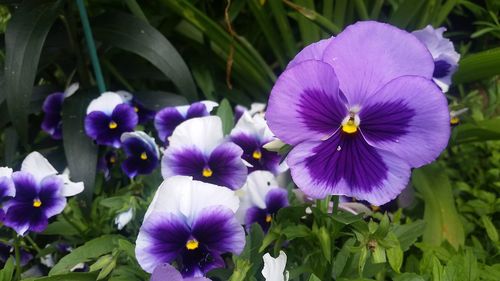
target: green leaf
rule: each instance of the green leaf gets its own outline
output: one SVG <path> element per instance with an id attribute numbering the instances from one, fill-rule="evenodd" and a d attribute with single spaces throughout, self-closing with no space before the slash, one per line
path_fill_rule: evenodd
<path id="1" fill-rule="evenodd" d="M 415 243 L 418 238 L 424 233 L 425 229 L 425 222 L 420 220 L 402 225 L 394 225 L 391 231 L 395 234 L 399 241 L 401 249 L 404 251 L 407 251 L 411 245 Z"/>
<path id="2" fill-rule="evenodd" d="M 469 55 L 460 60 L 459 65 L 457 72 L 453 75 L 453 83 L 465 83 L 487 78 L 500 74 L 500 47 L 492 49 Z"/>
<path id="3" fill-rule="evenodd" d="M 120 236 L 116 235 L 104 235 L 104 236 L 97 238 L 87 242 L 83 245 L 77 248 L 67 255 L 65 256 L 50 270 L 49 275 L 50 276 L 62 274 L 70 271 L 76 264 L 94 259 L 111 252 L 118 246 L 118 240 Z"/>
<path id="4" fill-rule="evenodd" d="M 320 281 L 322 280 L 315 275 L 316 274 L 311 274 L 309 279 L 307 280 L 310 281 Z"/>
<path id="5" fill-rule="evenodd" d="M 417 274 L 415 273 L 404 273 L 402 274 L 397 276 L 392 280 L 397 281 L 425 281 L 425 279 Z"/>
<path id="6" fill-rule="evenodd" d="M 400 271 L 403 261 L 403 251 L 399 245 L 396 247 L 386 249 L 387 258 L 391 267 L 395 272 L 400 273 Z"/>
<path id="7" fill-rule="evenodd" d="M 473 142 L 495 140 L 500 140 L 500 119 L 491 119 L 479 121 L 473 124 L 470 123 L 466 124 L 461 124 L 453 129 L 452 140 L 452 144 L 460 144 Z"/>
<path id="8" fill-rule="evenodd" d="M 5 87 L 6 99 L 9 115 L 18 133 L 21 140 L 26 144 L 28 140 L 28 116 L 30 101 L 37 72 L 37 68 L 44 43 L 48 33 L 55 20 L 57 19 L 59 8 L 63 1 L 24 1 L 20 7 L 14 14 L 10 20 L 5 33 Z"/>
<path id="9" fill-rule="evenodd" d="M 355 244 L 356 240 L 354 238 L 350 238 L 350 239 L 346 241 L 339 252 L 336 256 L 333 265 L 333 273 L 336 281 L 341 275 L 342 277 L 343 272 L 351 253 L 351 247 Z"/>
<path id="10" fill-rule="evenodd" d="M 297 4 L 295 5 L 289 1 L 284 2 L 290 6 L 291 6 L 305 17 L 298 17 L 297 21 L 299 26 L 299 29 L 303 43 L 306 45 L 316 42 L 320 39 L 320 35 L 318 27 L 314 23 L 309 21 L 315 15 L 320 15 L 315 12 L 315 4 L 313 0 L 292 0 Z"/>
<path id="11" fill-rule="evenodd" d="M 227 99 L 223 99 L 219 105 L 217 112 L 217 116 L 221 117 L 222 122 L 224 135 L 228 135 L 231 131 L 234 125 L 234 117 L 232 109 L 230 104 L 228 100 Z"/>
<path id="12" fill-rule="evenodd" d="M 306 237 L 310 235 L 311 231 L 307 226 L 303 225 L 290 225 L 286 227 L 280 231 L 286 236 L 288 240 L 292 240 L 296 238 Z"/>
<path id="13" fill-rule="evenodd" d="M 95 281 L 96 279 L 96 273 L 92 272 L 88 273 L 88 272 L 84 273 L 70 273 L 61 275 L 49 276 L 50 277 L 33 278 L 23 279 L 23 281 L 70 281 L 68 280 L 75 281 Z"/>
<path id="14" fill-rule="evenodd" d="M 398 9 L 392 14 L 389 21 L 390 23 L 399 27 L 403 29 L 407 27 L 411 21 L 416 15 L 421 8 L 425 1 L 404 0 L 403 2 L 398 5 Z"/>
<path id="15" fill-rule="evenodd" d="M 489 217 L 483 215 L 482 217 L 481 215 L 481 220 L 488 236 L 493 242 L 497 242 L 499 241 L 499 237 L 498 232 L 496 228 Z"/>
<path id="16" fill-rule="evenodd" d="M 151 110 L 158 111 L 166 107 L 185 105 L 188 104 L 188 100 L 183 96 L 177 95 L 169 92 L 159 91 L 139 91 L 134 93 L 134 97 L 138 99 L 145 107 Z"/>
<path id="17" fill-rule="evenodd" d="M 331 239 L 329 233 L 325 227 L 320 227 L 316 233 L 315 233 L 319 241 L 320 246 L 323 253 L 323 255 L 328 262 L 332 261 L 331 260 Z"/>
<path id="18" fill-rule="evenodd" d="M 237 259 L 234 271 L 229 280 L 230 281 L 243 281 L 247 275 L 247 273 L 251 267 L 251 263 L 247 260 L 241 259 Z"/>
<path id="19" fill-rule="evenodd" d="M 446 240 L 457 249 L 464 244 L 465 236 L 463 226 L 456 209 L 451 187 L 450 180 L 444 172 L 442 168 L 436 164 L 432 164 L 413 171 L 413 183 L 418 192 L 422 195 L 425 204 L 424 217 L 426 224 L 422 240 L 430 245 L 440 246 L 444 239 Z"/>
<path id="20" fill-rule="evenodd" d="M 312 9 L 298 5 L 292 3 L 288 1 L 284 2 L 297 11 L 303 17 L 299 17 L 299 27 L 301 22 L 303 22 L 302 18 L 304 17 L 321 28 L 326 32 L 331 35 L 340 33 L 341 29 L 335 24 Z M 311 28 L 308 28 L 306 34 L 309 34 Z M 307 35 L 307 37 L 314 36 L 312 35 Z M 319 37 L 318 39 L 312 42 L 319 41 Z M 308 40 L 304 39 L 307 44 Z M 303 23 L 304 26 L 307 22 Z"/>
<path id="21" fill-rule="evenodd" d="M 81 201 L 85 208 L 89 208 L 91 204 L 96 173 L 97 159 L 97 147 L 88 136 L 84 133 L 84 122 L 87 107 L 96 91 L 79 91 L 64 100 L 63 109 L 63 144 L 69 170 L 71 171 L 71 180 L 76 181 L 83 181 L 84 185 L 84 191 L 78 196 L 84 200 Z"/>
<path id="22" fill-rule="evenodd" d="M 14 262 L 15 260 L 13 256 L 9 257 L 7 261 L 6 261 L 2 270 L 0 270 L 0 280 L 5 281 L 11 281 L 15 268 Z"/>
<path id="23" fill-rule="evenodd" d="M 195 84 L 187 65 L 174 47 L 160 32 L 143 20 L 124 13 L 113 12 L 102 15 L 95 19 L 93 23 L 93 29 L 96 40 L 100 41 L 106 44 L 132 52 L 146 59 L 164 73 L 172 82 L 177 88 L 181 94 L 191 101 L 197 100 L 197 93 Z"/>
<path id="24" fill-rule="evenodd" d="M 269 5 L 272 12 L 272 15 L 276 23 L 283 41 L 283 44 L 287 53 L 288 57 L 294 57 L 297 53 L 297 47 L 293 36 L 293 32 L 287 17 L 287 15 L 282 1 L 267 1 L 268 6 Z"/>
<path id="25" fill-rule="evenodd" d="M 41 233 L 39 234 L 44 235 L 59 235 L 70 236 L 77 235 L 79 234 L 77 230 L 67 222 L 65 221 L 56 221 L 54 222 L 49 224 L 47 228 Z"/>

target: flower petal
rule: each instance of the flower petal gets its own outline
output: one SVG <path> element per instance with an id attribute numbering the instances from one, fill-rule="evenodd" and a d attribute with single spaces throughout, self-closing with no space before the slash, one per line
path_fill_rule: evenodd
<path id="1" fill-rule="evenodd" d="M 236 214 L 239 221 L 243 224 L 245 218 L 246 212 L 250 207 L 255 206 L 261 209 L 266 209 L 266 204 L 265 200 L 268 193 L 272 188 L 276 188 L 278 184 L 274 175 L 267 171 L 254 171 L 248 175 L 247 180 L 245 184 L 241 189 L 235 192 L 240 198 L 240 206 Z"/>
<path id="2" fill-rule="evenodd" d="M 431 79 L 434 68 L 433 58 L 427 49 L 416 37 L 409 33 L 388 24 L 370 21 L 364 21 L 349 26 L 332 41 L 326 49 L 322 60 L 332 65 L 340 83 L 340 88 L 349 102 L 350 106 L 361 105 L 365 98 L 374 94 L 384 85 L 395 78 L 405 75 L 416 75 Z"/>
<path id="3" fill-rule="evenodd" d="M 132 219 L 133 217 L 133 210 L 134 209 L 130 208 L 125 212 L 119 213 L 115 218 L 114 222 L 117 226 L 117 229 L 120 230 L 124 228 Z"/>
<path id="4" fill-rule="evenodd" d="M 167 263 L 165 263 L 159 265 L 155 268 L 151 277 L 150 281 L 182 281 L 184 280 L 181 274 L 173 267 Z"/>
<path id="5" fill-rule="evenodd" d="M 381 89 L 362 106 L 360 113 L 360 129 L 367 142 L 380 149 L 389 151 L 399 156 L 413 167 L 418 167 L 429 163 L 438 157 L 447 144 L 450 136 L 450 118 L 446 98 L 435 84 L 428 80 L 421 77 L 405 76 L 396 79 L 390 82 Z"/>
<path id="6" fill-rule="evenodd" d="M 60 213 L 63 211 L 66 205 L 66 198 L 62 195 L 63 185 L 64 185 L 63 181 L 60 177 L 56 176 L 52 176 L 50 177 L 46 177 L 40 184 L 40 191 L 38 197 L 42 203 L 40 208 L 44 214 L 47 219 Z"/>
<path id="7" fill-rule="evenodd" d="M 202 172 L 205 167 L 207 163 L 207 158 L 198 148 L 194 147 L 189 147 L 176 149 L 171 146 L 169 146 L 165 152 L 161 162 L 161 170 L 163 178 L 166 179 L 170 177 L 179 175 L 184 176 L 190 176 L 197 180 L 202 178 Z"/>
<path id="8" fill-rule="evenodd" d="M 241 158 L 243 152 L 241 148 L 233 143 L 223 143 L 215 148 L 212 152 L 208 160 L 208 167 L 213 171 L 213 175 L 210 177 L 202 179 L 204 181 L 218 185 L 227 187 L 234 190 L 242 187 L 245 182 L 247 175 L 247 168 Z"/>
<path id="9" fill-rule="evenodd" d="M 287 69 L 292 67 L 304 61 L 309 60 L 317 60 L 321 61 L 323 58 L 324 52 L 327 46 L 331 43 L 334 38 L 333 35 L 332 37 L 318 41 L 307 46 L 303 49 L 291 60 L 287 66 Z"/>
<path id="10" fill-rule="evenodd" d="M 41 182 L 43 178 L 48 176 L 55 175 L 59 172 L 51 165 L 47 159 L 38 152 L 34 151 L 29 154 L 23 161 L 21 167 L 20 171 L 31 173 L 35 178 L 36 182 Z"/>
<path id="11" fill-rule="evenodd" d="M 203 152 L 207 154 L 211 152 L 218 145 L 223 142 L 223 138 L 222 123 L 220 118 L 216 116 L 208 116 L 206 117 L 196 118 L 188 120 L 179 125 L 174 131 L 170 139 L 170 144 L 169 148 L 188 147 L 194 146 L 198 148 Z"/>
<path id="12" fill-rule="evenodd" d="M 103 112 L 104 113 L 109 116 L 110 116 L 113 111 L 117 105 L 121 104 L 124 102 L 122 98 L 119 94 L 112 92 L 107 92 L 103 93 L 97 98 L 91 101 L 91 102 L 87 108 L 87 115 L 92 112 L 97 111 Z"/>
<path id="13" fill-rule="evenodd" d="M 267 211 L 271 214 L 275 214 L 277 213 L 279 209 L 286 207 L 289 205 L 288 198 L 288 193 L 286 189 L 280 188 L 272 188 L 267 194 L 265 199 L 266 203 L 266 207 Z"/>
<path id="14" fill-rule="evenodd" d="M 171 136 L 175 128 L 184 121 L 185 121 L 185 117 L 174 107 L 167 107 L 157 112 L 155 116 L 154 123 L 155 128 L 161 141 L 167 142 L 167 138 Z"/>
<path id="15" fill-rule="evenodd" d="M 323 62 L 310 60 L 303 62 L 288 69 L 281 74 L 273 88 L 270 97 L 266 116 L 269 126 L 274 134 L 280 139 L 289 144 L 294 145 L 306 140 L 319 140 L 332 134 L 340 125 L 342 120 L 347 114 L 347 109 L 344 103 L 339 96 L 338 83 L 334 70 L 331 66 Z"/>
<path id="16" fill-rule="evenodd" d="M 281 250 L 279 256 L 276 258 L 271 257 L 269 253 L 266 253 L 263 257 L 264 262 L 264 266 L 261 273 L 265 278 L 266 281 L 286 281 L 285 276 L 284 278 L 287 259 L 286 253 Z"/>

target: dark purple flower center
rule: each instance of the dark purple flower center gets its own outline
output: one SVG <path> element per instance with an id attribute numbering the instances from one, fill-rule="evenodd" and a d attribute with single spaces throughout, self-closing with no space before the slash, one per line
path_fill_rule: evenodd
<path id="1" fill-rule="evenodd" d="M 436 78 L 442 78 L 446 76 L 450 73 L 451 64 L 443 60 L 438 60 L 434 62 L 434 68 L 433 77 Z"/>

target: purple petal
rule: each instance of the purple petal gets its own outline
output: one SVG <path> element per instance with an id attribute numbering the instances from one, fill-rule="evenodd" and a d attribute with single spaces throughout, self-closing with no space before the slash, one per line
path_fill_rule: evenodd
<path id="1" fill-rule="evenodd" d="M 252 224 L 257 223 L 259 224 L 264 232 L 268 231 L 271 225 L 271 221 L 267 219 L 268 215 L 272 215 L 267 212 L 267 210 L 259 208 L 255 206 L 248 209 L 245 215 L 245 226 L 248 232 L 248 230 L 250 230 Z"/>
<path id="2" fill-rule="evenodd" d="M 186 121 L 188 119 L 199 117 L 209 116 L 209 112 L 207 110 L 206 105 L 201 102 L 196 102 L 191 105 L 187 111 L 186 117 Z"/>
<path id="3" fill-rule="evenodd" d="M 376 147 L 396 154 L 403 159 L 413 167 L 418 167 L 429 163 L 438 157 L 447 144 L 450 135 L 449 114 L 446 98 L 434 83 L 424 78 L 412 76 L 406 76 L 393 80 L 385 86 L 375 95 L 368 99 L 361 109 L 360 114 L 360 129 L 367 142 Z"/>
<path id="4" fill-rule="evenodd" d="M 190 231 L 188 226 L 183 220 L 170 213 L 155 213 L 147 217 L 142 225 L 137 240 L 136 247 L 136 256 L 139 263 L 144 270 L 150 273 L 154 271 L 157 266 L 165 263 L 169 263 L 175 260 L 181 252 L 185 249 L 185 245 L 190 236 Z"/>
<path id="5" fill-rule="evenodd" d="M 242 153 L 243 153 L 242 149 L 233 143 L 224 143 L 216 147 L 212 152 L 208 161 L 208 166 L 213 172 L 213 176 L 206 178 L 203 181 L 230 188 L 234 190 L 242 187 L 246 180 L 247 174 L 247 168 L 241 159 Z"/>
<path id="6" fill-rule="evenodd" d="M 46 114 L 49 113 L 60 115 L 62 111 L 62 107 L 64 99 L 64 93 L 60 92 L 56 92 L 51 94 L 47 96 L 43 104 L 42 109 Z"/>
<path id="7" fill-rule="evenodd" d="M 252 167 L 248 167 L 248 173 L 258 170 L 267 170 L 275 174 L 278 173 L 281 157 L 278 153 L 266 150 L 262 146 L 272 140 L 262 140 L 258 137 L 245 134 L 241 133 L 230 137 L 232 142 L 233 142 L 243 149 L 243 153 L 242 158 L 246 161 L 252 165 Z M 260 157 L 261 158 L 257 159 L 253 156 L 256 151 L 260 152 Z"/>
<path id="8" fill-rule="evenodd" d="M 173 267 L 167 263 L 163 264 L 161 264 L 156 267 L 151 277 L 150 281 L 183 281 L 182 275 Z"/>
<path id="9" fill-rule="evenodd" d="M 180 114 L 178 110 L 174 107 L 168 107 L 159 111 L 156 115 L 154 120 L 154 124 L 159 136 L 160 140 L 167 143 L 167 139 L 172 133 L 177 126 L 184 121 L 185 121 L 185 117 Z"/>
<path id="10" fill-rule="evenodd" d="M 326 49 L 322 60 L 332 65 L 337 75 L 341 90 L 345 95 L 351 107 L 363 103 L 364 99 L 374 94 L 382 87 L 390 81 L 398 77 L 406 75 L 416 75 L 431 79 L 434 68 L 434 63 L 431 55 L 427 49 L 416 37 L 409 33 L 388 24 L 369 21 L 355 23 L 348 27 L 333 40 Z"/>
<path id="11" fill-rule="evenodd" d="M 287 66 L 287 69 L 292 67 L 304 61 L 309 60 L 317 60 L 321 61 L 323 59 L 324 51 L 334 38 L 333 35 L 332 37 L 318 41 L 307 46 L 299 52 Z"/>
<path id="12" fill-rule="evenodd" d="M 444 60 L 439 60 L 434 62 L 435 68 L 434 67 L 433 77 L 436 78 L 442 78 L 448 75 L 451 71 L 451 69 L 452 65 L 446 61 Z"/>
<path id="13" fill-rule="evenodd" d="M 61 114 L 47 113 L 44 116 L 41 126 L 42 130 L 49 134 L 54 139 L 61 139 L 62 137 L 62 118 Z"/>
<path id="14" fill-rule="evenodd" d="M 33 207 L 32 203 L 18 202 L 14 202 L 9 208 L 5 216 L 4 224 L 12 228 L 20 235 L 24 235 L 26 232 L 28 230 L 36 232 L 41 232 L 46 229 L 48 223 L 48 219 L 45 215 L 41 208 L 37 208 Z"/>
<path id="15" fill-rule="evenodd" d="M 121 166 L 125 174 L 130 178 L 132 178 L 139 174 L 145 175 L 152 173 L 159 163 L 159 159 L 153 154 L 149 154 L 146 160 L 141 159 L 140 156 L 131 156 L 124 160 Z"/>
<path id="16" fill-rule="evenodd" d="M 11 177 L 5 176 L 1 177 L 0 178 L 0 203 L 8 197 L 12 197 L 14 196 L 16 191 L 14 185 L 13 181 L 12 181 Z"/>
<path id="17" fill-rule="evenodd" d="M 289 144 L 295 145 L 306 140 L 319 140 L 330 135 L 337 130 L 342 120 L 347 114 L 347 108 L 340 98 L 338 88 L 338 82 L 333 68 L 329 65 L 322 62 L 310 60 L 301 63 L 290 68 L 282 73 L 272 90 L 266 115 L 269 127 L 278 138 Z"/>
<path id="18" fill-rule="evenodd" d="M 173 176 L 177 175 L 192 176 L 196 180 L 200 180 L 203 178 L 202 173 L 203 170 L 206 166 L 207 162 L 207 158 L 200 150 L 195 147 L 185 148 L 176 150 L 170 149 L 166 150 L 164 155 L 162 159 L 162 175 L 164 179 Z"/>
<path id="19" fill-rule="evenodd" d="M 324 198 L 327 194 L 344 195 L 367 201 L 375 205 L 381 205 L 393 199 L 405 188 L 410 172 L 410 168 L 406 161 L 391 153 L 377 149 L 369 145 L 360 134 L 351 135 L 338 132 L 327 140 L 320 142 L 305 142 L 293 148 L 288 157 L 287 162 L 291 169 L 292 177 L 299 188 L 310 197 L 317 198 Z"/>
<path id="20" fill-rule="evenodd" d="M 154 120 L 156 113 L 154 110 L 151 110 L 145 107 L 142 103 L 135 99 L 133 100 L 134 110 L 138 116 L 138 123 L 140 124 L 144 124 L 150 121 Z"/>
<path id="21" fill-rule="evenodd" d="M 265 202 L 266 200 L 266 208 L 270 214 L 275 214 L 277 213 L 279 209 L 286 207 L 289 205 L 288 198 L 288 194 L 286 189 L 280 188 L 272 188 L 266 195 Z"/>
<path id="22" fill-rule="evenodd" d="M 121 104 L 117 106 L 116 106 L 112 113 L 111 118 L 118 124 L 118 128 L 121 128 L 121 132 L 129 132 L 133 131 L 135 127 L 138 123 L 138 117 L 134 110 L 130 105 L 126 104 Z"/>
<path id="23" fill-rule="evenodd" d="M 16 189 L 16 193 L 15 200 L 20 201 L 31 202 L 38 195 L 39 191 L 39 186 L 34 177 L 31 173 L 19 171 L 12 174 L 12 178 L 14 185 Z"/>
<path id="24" fill-rule="evenodd" d="M 61 178 L 57 176 L 51 176 L 44 179 L 40 184 L 41 188 L 38 197 L 42 203 L 42 205 L 40 208 L 44 213 L 45 217 L 49 218 L 62 212 L 66 205 L 66 198 L 61 194 L 64 184 Z"/>

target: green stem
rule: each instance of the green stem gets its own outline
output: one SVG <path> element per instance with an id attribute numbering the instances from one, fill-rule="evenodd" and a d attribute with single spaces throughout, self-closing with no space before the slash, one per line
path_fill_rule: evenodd
<path id="1" fill-rule="evenodd" d="M 16 263 L 15 264 L 16 268 L 15 273 L 15 280 L 21 280 L 21 260 L 19 242 L 19 238 L 17 234 L 17 233 L 14 232 L 14 241 L 15 259 Z"/>
<path id="2" fill-rule="evenodd" d="M 337 195 L 334 195 L 332 199 L 333 199 L 333 205 L 332 214 L 336 214 L 338 210 L 339 202 L 339 198 L 341 198 Z"/>
<path id="3" fill-rule="evenodd" d="M 99 91 L 102 93 L 106 91 L 106 89 L 102 72 L 97 54 L 97 52 L 90 25 L 87 13 L 84 4 L 83 0 L 76 0 L 76 4 L 77 4 L 81 19 L 84 33 L 86 40 L 89 53 L 90 57 L 93 67 L 96 81 Z"/>
<path id="4" fill-rule="evenodd" d="M 41 251 L 41 250 L 33 239 L 28 235 L 27 235 L 23 238 L 27 238 L 26 239 L 36 251 L 38 253 L 42 252 Z"/>
<path id="5" fill-rule="evenodd" d="M 83 229 L 82 229 L 69 218 L 65 212 L 61 213 L 65 220 L 76 230 L 80 233 L 81 237 L 86 237 L 86 236 Z"/>

